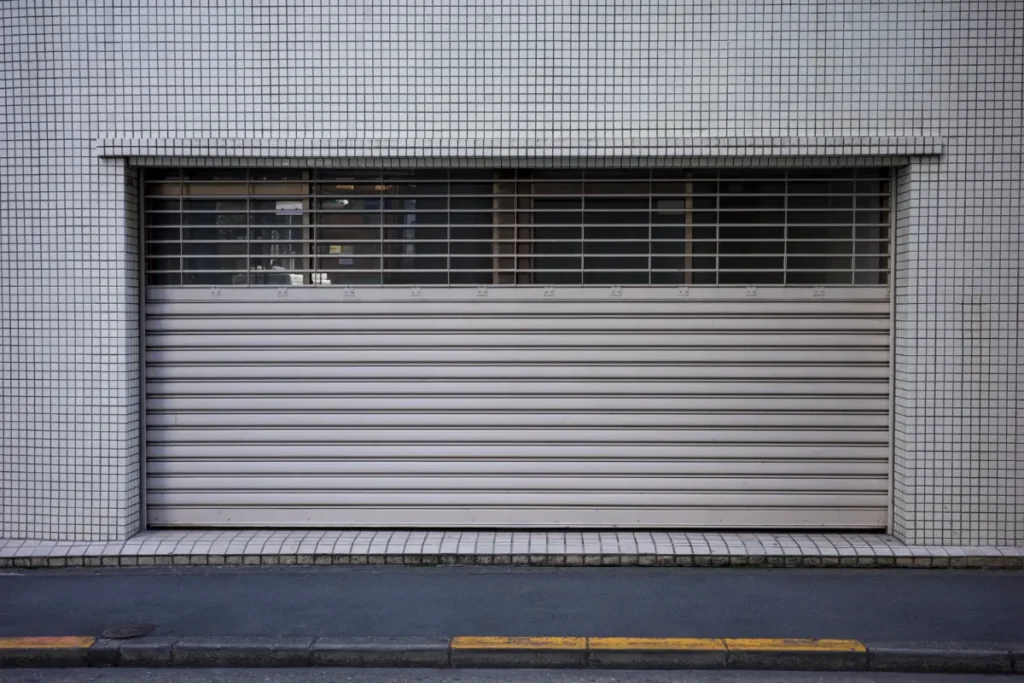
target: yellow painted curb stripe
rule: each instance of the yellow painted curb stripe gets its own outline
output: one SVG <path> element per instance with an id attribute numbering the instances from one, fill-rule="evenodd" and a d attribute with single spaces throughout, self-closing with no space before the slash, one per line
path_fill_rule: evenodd
<path id="1" fill-rule="evenodd" d="M 451 649 L 538 649 L 561 650 L 581 650 L 586 649 L 586 638 L 564 637 L 454 637 L 451 642 Z"/>
<path id="2" fill-rule="evenodd" d="M 722 651 L 726 649 L 725 642 L 721 639 L 689 638 L 589 638 L 590 649 L 597 650 L 667 650 L 705 650 Z"/>
<path id="3" fill-rule="evenodd" d="M 854 640 L 832 639 L 724 639 L 727 649 L 739 651 L 800 651 L 823 652 L 866 652 L 866 648 L 860 641 Z"/>
<path id="4" fill-rule="evenodd" d="M 464 636 L 451 639 L 451 649 L 492 649 L 503 650 L 525 649 L 558 650 L 636 650 L 659 651 L 773 651 L 806 652 L 866 652 L 866 648 L 860 641 L 840 639 L 750 639 L 597 637 L 587 638 L 565 637 L 470 637 Z"/>
<path id="5" fill-rule="evenodd" d="M 82 649 L 91 647 L 97 639 L 92 637 L 64 636 L 66 637 L 26 637 L 0 638 L 0 649 Z"/>

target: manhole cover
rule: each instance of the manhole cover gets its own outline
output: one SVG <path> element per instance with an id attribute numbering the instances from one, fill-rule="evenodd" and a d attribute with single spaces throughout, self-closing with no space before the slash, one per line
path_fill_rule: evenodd
<path id="1" fill-rule="evenodd" d="M 146 624 L 130 624 L 112 627 L 102 632 L 102 637 L 113 639 L 125 639 L 141 637 L 151 633 L 155 628 L 155 626 Z"/>

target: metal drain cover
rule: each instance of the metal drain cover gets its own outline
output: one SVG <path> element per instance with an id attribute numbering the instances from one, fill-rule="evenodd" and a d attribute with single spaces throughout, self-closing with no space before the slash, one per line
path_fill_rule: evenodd
<path id="1" fill-rule="evenodd" d="M 125 625 L 121 625 L 106 629 L 102 633 L 103 638 L 118 639 L 127 639 L 140 637 L 150 634 L 155 628 L 155 626 L 146 624 L 129 624 Z"/>

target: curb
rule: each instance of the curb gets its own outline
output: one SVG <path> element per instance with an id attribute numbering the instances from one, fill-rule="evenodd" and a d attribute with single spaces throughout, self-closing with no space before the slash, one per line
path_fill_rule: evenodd
<path id="1" fill-rule="evenodd" d="M 747 669 L 801 671 L 868 671 L 916 673 L 1024 673 L 1024 643 L 996 643 L 782 639 L 538 637 L 534 638 L 482 637 L 427 638 L 417 637 L 352 637 L 151 636 L 123 641 L 86 637 L 0 638 L 0 668 L 23 667 L 339 667 L 668 669 Z"/>

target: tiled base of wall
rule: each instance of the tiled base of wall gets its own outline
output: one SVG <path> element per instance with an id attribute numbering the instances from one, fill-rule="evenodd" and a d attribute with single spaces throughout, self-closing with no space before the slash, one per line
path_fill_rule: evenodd
<path id="1" fill-rule="evenodd" d="M 1024 547 L 907 546 L 891 536 L 862 534 L 634 532 L 536 532 L 436 531 L 209 530 L 205 531 L 146 531 L 126 541 L 86 543 L 0 539 L 0 567 L 154 566 L 161 565 L 355 565 L 369 564 L 430 565 L 443 564 L 561 566 L 691 566 L 1024 568 Z"/>

